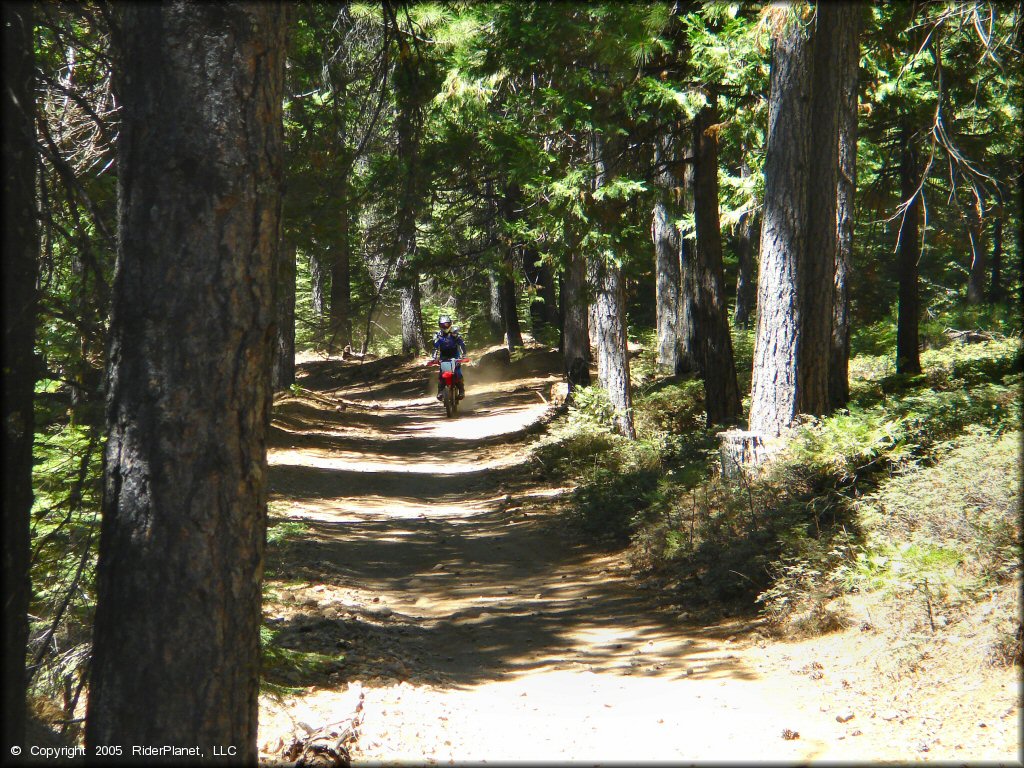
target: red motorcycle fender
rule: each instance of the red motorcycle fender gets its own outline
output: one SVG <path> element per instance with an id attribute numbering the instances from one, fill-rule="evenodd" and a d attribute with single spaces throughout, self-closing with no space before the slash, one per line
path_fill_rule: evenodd
<path id="1" fill-rule="evenodd" d="M 451 372 L 444 372 L 440 375 L 445 386 L 452 386 L 454 378 L 454 374 Z"/>

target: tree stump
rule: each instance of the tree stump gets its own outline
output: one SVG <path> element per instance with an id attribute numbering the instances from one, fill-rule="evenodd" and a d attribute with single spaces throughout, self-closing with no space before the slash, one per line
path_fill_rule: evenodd
<path id="1" fill-rule="evenodd" d="M 557 382 L 550 388 L 550 398 L 549 402 L 552 407 L 558 409 L 566 405 L 570 394 L 570 387 L 568 382 Z"/>
<path id="2" fill-rule="evenodd" d="M 738 477 L 742 472 L 754 469 L 766 462 L 777 449 L 762 433 L 736 429 L 717 433 L 720 443 L 719 450 L 723 477 Z"/>

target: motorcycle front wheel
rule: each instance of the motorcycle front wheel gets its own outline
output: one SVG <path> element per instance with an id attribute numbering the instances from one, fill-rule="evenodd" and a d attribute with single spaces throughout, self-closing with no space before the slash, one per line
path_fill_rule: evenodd
<path id="1" fill-rule="evenodd" d="M 457 408 L 458 401 L 455 389 L 453 386 L 446 386 L 444 392 L 444 396 L 443 400 L 446 413 L 446 417 L 451 418 L 455 416 Z"/>

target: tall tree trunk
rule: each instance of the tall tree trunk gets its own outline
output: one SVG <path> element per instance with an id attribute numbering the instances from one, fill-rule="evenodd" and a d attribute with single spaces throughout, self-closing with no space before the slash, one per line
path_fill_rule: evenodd
<path id="1" fill-rule="evenodd" d="M 502 267 L 499 287 L 505 343 L 510 352 L 517 346 L 524 346 L 519 320 L 515 278 L 516 266 L 521 257 L 521 248 L 506 228 L 500 238 L 501 246 L 504 250 Z M 506 185 L 500 207 L 500 213 L 504 222 L 509 225 L 518 220 L 521 215 L 521 191 L 518 185 L 513 182 Z"/>
<path id="2" fill-rule="evenodd" d="M 495 270 L 489 270 L 487 275 L 488 279 L 489 299 L 486 305 L 488 326 L 492 340 L 497 342 L 503 340 L 505 324 L 501 290 L 501 277 Z"/>
<path id="3" fill-rule="evenodd" d="M 506 346 L 511 353 L 516 347 L 524 346 L 518 314 L 516 291 L 516 285 L 512 277 L 507 274 L 503 274 L 500 279 L 500 294 L 502 310 L 502 315 L 504 322 L 504 338 Z M 507 269 L 511 270 L 511 265 L 507 265 Z"/>
<path id="4" fill-rule="evenodd" d="M 852 263 L 852 258 L 857 171 L 856 167 L 858 84 L 860 49 L 859 36 L 863 26 L 864 8 L 858 3 L 843 3 L 839 9 L 842 16 L 840 27 L 847 32 L 839 36 L 836 61 L 841 92 L 838 131 L 837 243 L 834 273 L 834 301 L 829 368 L 829 403 L 831 408 L 843 408 L 849 400 L 849 381 L 848 366 L 850 350 L 850 331 L 848 278 Z"/>
<path id="5" fill-rule="evenodd" d="M 557 295 L 550 266 L 538 257 L 537 250 L 531 247 L 526 249 L 523 259 L 524 271 L 531 287 L 530 317 L 532 333 L 535 339 L 549 326 L 559 326 L 560 318 L 557 302 Z"/>
<path id="6" fill-rule="evenodd" d="M 352 344 L 351 303 L 351 253 L 352 249 L 350 200 L 348 198 L 348 183 L 343 183 L 339 192 L 341 199 L 339 238 L 337 245 L 333 250 L 331 268 L 330 316 L 331 351 L 339 351 Z"/>
<path id="7" fill-rule="evenodd" d="M 90 755 L 101 745 L 197 745 L 210 760 L 216 747 L 236 746 L 232 762 L 256 764 L 263 567 L 267 496 L 266 442 L 270 415 L 274 261 L 280 238 L 282 158 L 282 104 L 287 22 L 287 9 L 280 4 L 198 3 L 119 5 L 123 47 L 118 94 L 124 109 L 118 152 L 119 242 L 110 334 L 104 493 L 85 747 Z"/>
<path id="8" fill-rule="evenodd" d="M 989 297 L 990 303 L 996 303 L 1002 300 L 1003 294 L 1001 279 L 1003 244 L 1003 216 L 1001 207 L 997 212 L 994 223 L 993 238 L 993 253 L 991 263 L 991 279 Z"/>
<path id="9" fill-rule="evenodd" d="M 282 239 L 277 257 L 277 272 L 275 286 L 275 319 L 276 333 L 275 352 L 272 365 L 272 391 L 276 392 L 288 389 L 295 381 L 295 310 L 296 288 L 296 247 L 289 239 Z"/>
<path id="10" fill-rule="evenodd" d="M 90 361 L 91 341 L 95 333 L 92 329 L 91 314 L 89 306 L 92 299 L 87 284 L 87 271 L 83 252 L 89 248 L 88 238 L 81 238 L 77 247 L 70 250 L 70 269 L 72 277 L 69 288 L 69 309 L 72 316 L 79 319 L 80 325 L 77 335 L 77 354 L 71 362 L 70 379 L 68 383 L 71 407 L 70 420 L 72 424 L 90 423 L 102 418 L 102 411 L 95 413 L 96 409 L 90 408 L 98 392 L 102 372 L 93 367 Z M 96 416 L 89 418 L 91 410 Z"/>
<path id="11" fill-rule="evenodd" d="M 590 284 L 588 276 L 587 290 L 591 297 L 587 307 L 587 315 L 588 343 L 591 350 L 596 350 L 598 346 L 598 335 L 597 308 L 595 302 L 592 300 L 594 287 Z"/>
<path id="12" fill-rule="evenodd" d="M 775 436 L 791 425 L 797 415 L 798 341 L 801 324 L 797 271 L 806 247 L 807 199 L 807 178 L 810 156 L 810 104 L 812 61 L 811 41 L 800 25 L 791 20 L 773 41 L 770 79 L 769 130 L 765 161 L 765 201 L 761 235 L 757 322 L 749 427 L 753 431 Z"/>
<path id="13" fill-rule="evenodd" d="M 972 200 L 967 213 L 967 224 L 971 254 L 971 261 L 969 273 L 967 298 L 968 304 L 975 305 L 982 303 L 985 299 L 985 284 L 988 270 L 986 249 L 983 237 L 982 199 L 977 189 L 972 189 Z"/>
<path id="14" fill-rule="evenodd" d="M 801 325 L 798 346 L 798 410 L 803 413 L 821 415 L 829 412 L 829 367 L 832 345 L 832 324 L 834 312 L 835 276 L 838 244 L 837 209 L 839 150 L 839 116 L 842 99 L 842 51 L 845 45 L 856 43 L 855 28 L 846 19 L 850 5 L 838 2 L 818 2 L 815 17 L 811 114 L 811 141 L 808 192 L 807 243 L 798 271 L 801 308 Z"/>
<path id="15" fill-rule="evenodd" d="M 590 279 L 594 292 L 594 302 L 597 336 L 598 377 L 600 385 L 606 390 L 615 412 L 614 420 L 616 431 L 630 439 L 636 439 L 633 417 L 629 364 L 626 341 L 625 307 L 621 271 L 621 267 L 598 254 L 589 260 Z"/>
<path id="16" fill-rule="evenodd" d="M 757 284 L 755 250 L 759 225 L 758 215 L 749 210 L 740 217 L 736 241 L 738 262 L 735 309 L 733 319 L 734 325 L 745 330 L 749 329 L 752 317 L 756 308 Z M 744 162 L 741 167 L 741 176 L 746 177 L 751 173 L 748 165 Z"/>
<path id="17" fill-rule="evenodd" d="M 570 243 L 568 261 L 562 284 L 561 306 L 563 315 L 562 349 L 566 376 L 571 391 L 578 386 L 590 386 L 590 341 L 587 280 L 585 259 L 579 252 L 578 242 Z"/>
<path id="18" fill-rule="evenodd" d="M 657 355 L 657 365 L 664 371 L 675 374 L 680 367 L 681 353 L 681 311 L 682 307 L 681 242 L 680 235 L 665 203 L 659 200 L 655 203 L 652 220 L 652 238 L 655 248 Z"/>
<path id="19" fill-rule="evenodd" d="M 325 286 L 327 271 L 323 262 L 319 256 L 312 252 L 308 255 L 311 283 L 311 292 L 312 308 L 315 316 L 315 320 L 319 327 L 324 318 L 326 305 L 325 298 Z"/>
<path id="20" fill-rule="evenodd" d="M 704 384 L 707 424 L 732 425 L 739 421 L 742 414 L 741 400 L 738 389 L 724 289 L 718 189 L 717 116 L 713 107 L 704 107 L 695 119 L 693 126 L 696 245 L 693 271 L 696 290 L 695 325 Z"/>
<path id="21" fill-rule="evenodd" d="M 501 294 L 500 276 L 497 269 L 489 266 L 486 270 L 488 292 L 483 307 L 489 333 L 489 338 L 492 343 L 502 342 L 504 334 L 504 324 Z M 485 199 L 487 203 L 487 217 L 485 223 L 488 238 L 488 242 L 496 248 L 501 248 L 501 237 L 499 231 L 499 219 L 501 212 L 494 189 L 494 182 L 488 179 L 485 183 Z"/>
<path id="22" fill-rule="evenodd" d="M 531 333 L 536 340 L 539 334 L 542 334 L 547 322 L 544 298 L 541 293 L 542 284 L 536 250 L 532 248 L 524 248 L 523 265 L 524 273 L 530 288 L 530 295 L 529 312 Z"/>
<path id="23" fill-rule="evenodd" d="M 592 253 L 587 262 L 588 276 L 594 299 L 592 321 L 595 325 L 599 383 L 607 392 L 609 400 L 614 410 L 614 422 L 617 432 L 632 440 L 636 438 L 633 415 L 629 359 L 628 354 L 624 288 L 620 264 L 608 253 Z M 613 147 L 608 147 L 603 136 L 593 131 L 591 135 L 591 151 L 595 169 L 594 192 L 608 184 L 606 154 L 614 156 Z M 614 200 L 594 201 L 597 214 L 596 218 L 607 226 L 614 226 L 621 217 L 621 212 L 614 209 Z"/>
<path id="24" fill-rule="evenodd" d="M 30 514 L 33 503 L 32 474 L 32 450 L 34 435 L 33 396 L 37 370 L 33 353 L 37 307 L 38 240 L 35 208 L 36 180 L 33 26 L 33 5 L 29 3 L 3 3 L 3 120 L 4 196 L 3 315 L 4 319 L 3 368 L 3 446 L 4 466 L 2 568 L 3 602 L 3 742 L 0 746 L 6 756 L 12 746 L 25 747 L 26 699 L 26 649 L 31 588 L 29 571 L 30 549 Z"/>
<path id="25" fill-rule="evenodd" d="M 919 162 L 913 142 L 911 127 L 905 123 L 902 129 L 902 151 L 900 171 L 903 204 L 907 205 L 898 234 L 897 248 L 898 258 L 898 304 L 896 368 L 898 373 L 915 374 L 921 373 L 918 332 L 919 324 L 918 273 L 921 254 L 920 228 L 922 213 L 921 199 L 924 192 L 923 187 L 919 190 L 920 178 Z"/>
<path id="26" fill-rule="evenodd" d="M 330 313 L 329 330 L 330 334 L 329 351 L 336 354 L 352 344 L 351 301 L 352 208 L 356 203 L 352 196 L 348 174 L 341 177 L 331 201 L 332 214 L 338 217 L 338 241 L 336 247 L 332 249 Z M 351 167 L 351 154 L 345 146 L 350 134 L 345 106 L 349 100 L 347 79 L 335 79 L 336 68 L 327 64 L 325 71 L 330 88 L 330 108 L 334 127 L 330 132 L 329 146 L 342 167 Z"/>
<path id="27" fill-rule="evenodd" d="M 546 324 L 560 328 L 561 320 L 561 315 L 558 304 L 558 291 L 555 278 L 550 264 L 546 261 L 541 261 L 538 270 L 538 275 L 540 282 L 539 293 L 543 301 L 543 312 Z"/>
<path id="28" fill-rule="evenodd" d="M 1016 239 L 1017 265 L 1018 275 L 1024 274 L 1024 227 L 1018 226 L 1016 230 Z M 1018 169 L 1018 173 L 1015 194 L 1017 211 L 1024 211 L 1024 163 Z M 1024 309 L 1024 279 L 1020 279 L 1017 285 L 1018 290 L 1017 301 L 1019 308 Z M 1024 42 L 1024 25 L 1019 25 L 1017 38 L 1019 42 Z"/>
<path id="29" fill-rule="evenodd" d="M 417 50 L 404 35 L 399 35 L 399 55 L 394 72 L 394 84 L 397 106 L 396 123 L 397 155 L 401 165 L 401 187 L 397 210 L 396 253 L 396 282 L 400 292 L 403 354 L 417 354 L 427 350 L 420 305 L 419 277 L 415 264 L 417 248 L 416 220 L 421 202 L 423 181 L 420 177 L 420 144 L 422 128 L 421 101 L 423 97 Z"/>
<path id="30" fill-rule="evenodd" d="M 406 279 L 411 280 L 411 282 L 400 287 L 402 342 L 402 354 L 419 354 L 425 352 L 427 348 L 422 318 L 419 283 L 416 275 L 407 275 Z"/>
<path id="31" fill-rule="evenodd" d="M 696 374 L 701 372 L 702 359 L 699 346 L 700 344 L 696 329 L 697 301 L 697 283 L 694 266 L 696 257 L 696 232 L 692 231 L 681 238 L 680 249 L 680 271 L 679 350 L 676 370 L 677 374 Z M 694 176 L 694 163 L 693 148 L 688 146 L 682 164 L 682 198 L 684 213 L 695 215 Z"/>
<path id="32" fill-rule="evenodd" d="M 666 134 L 655 140 L 655 163 L 665 167 L 657 175 L 655 182 L 658 193 L 653 212 L 651 232 L 655 253 L 657 356 L 657 365 L 664 371 L 674 374 L 679 366 L 680 358 L 680 314 L 682 302 L 681 253 L 681 238 L 676 223 L 682 212 L 678 204 L 681 200 L 683 192 L 683 183 L 673 171 L 676 162 L 674 137 Z"/>
<path id="33" fill-rule="evenodd" d="M 559 314 L 558 327 L 559 331 L 558 344 L 557 350 L 564 355 L 565 347 L 565 337 L 564 316 L 565 310 L 564 303 L 566 295 L 565 282 L 564 275 L 560 274 L 556 277 L 559 300 Z"/>

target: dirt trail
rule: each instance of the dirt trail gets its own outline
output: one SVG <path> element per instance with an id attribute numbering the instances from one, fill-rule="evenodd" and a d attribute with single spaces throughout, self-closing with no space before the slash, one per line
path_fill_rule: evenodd
<path id="1" fill-rule="evenodd" d="M 993 677 L 978 696 L 938 702 L 940 719 L 960 723 L 954 732 L 928 721 L 927 713 L 899 706 L 898 691 L 878 692 L 862 662 L 874 652 L 871 636 L 851 637 L 841 656 L 824 639 L 806 644 L 768 645 L 740 621 L 693 627 L 662 607 L 608 555 L 570 540 L 554 514 L 566 490 L 537 483 L 526 444 L 549 413 L 545 400 L 558 358 L 538 353 L 499 374 L 467 369 L 468 395 L 459 418 L 449 421 L 429 392 L 431 374 L 412 364 L 323 362 L 306 365 L 299 383 L 312 392 L 279 401 L 270 456 L 273 523 L 284 519 L 303 522 L 307 532 L 271 555 L 267 613 L 282 645 L 344 659 L 311 679 L 298 675 L 278 681 L 304 686 L 301 695 L 261 698 L 260 746 L 265 759 L 279 759 L 293 740 L 333 722 L 340 730 L 362 696 L 360 735 L 351 748 L 354 764 L 531 761 L 762 761 L 954 759 L 1016 761 L 1016 700 L 1019 695 L 1012 674 Z M 949 708 L 968 707 L 958 719 Z"/>

